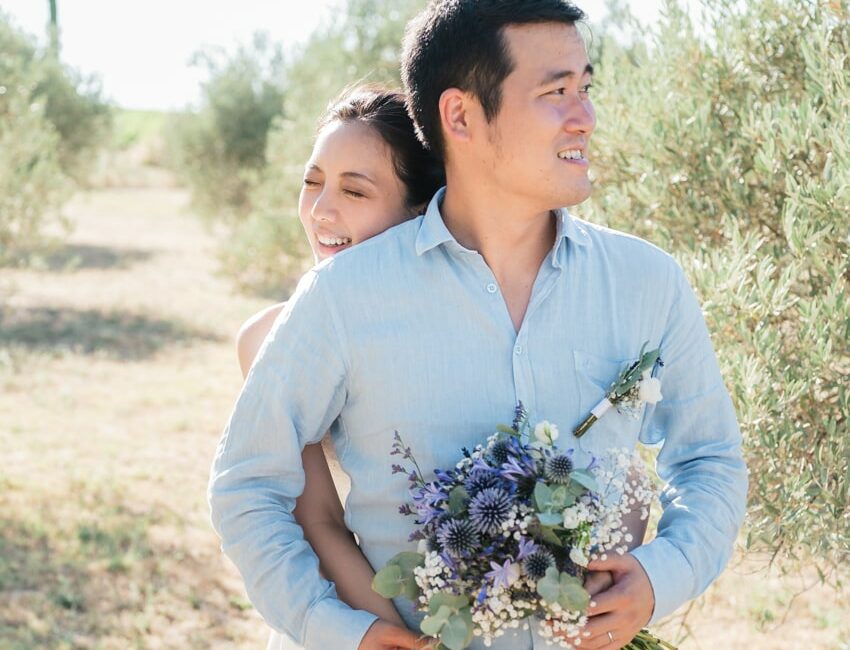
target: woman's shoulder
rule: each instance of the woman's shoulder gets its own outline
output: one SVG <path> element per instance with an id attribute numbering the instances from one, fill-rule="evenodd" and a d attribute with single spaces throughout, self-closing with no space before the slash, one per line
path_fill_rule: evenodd
<path id="1" fill-rule="evenodd" d="M 287 303 L 279 303 L 259 311 L 244 322 L 236 335 L 236 347 L 240 365 L 242 369 L 243 375 L 247 375 L 256 355 L 280 312 Z"/>

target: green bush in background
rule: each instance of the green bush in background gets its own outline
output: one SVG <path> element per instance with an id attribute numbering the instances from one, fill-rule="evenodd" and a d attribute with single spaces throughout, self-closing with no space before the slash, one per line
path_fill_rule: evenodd
<path id="1" fill-rule="evenodd" d="M 750 3 L 718 0 L 704 4 L 705 22 L 700 30 L 672 1 L 653 41 L 626 48 L 603 44 L 595 99 L 600 124 L 592 147 L 597 186 L 591 204 L 576 210 L 592 219 L 645 237 L 676 253 L 700 295 L 724 375 L 734 399 L 744 437 L 751 481 L 747 546 L 767 551 L 778 559 L 804 560 L 822 568 L 839 565 L 850 549 L 850 389 L 850 302 L 850 15 L 847 0 L 762 0 Z"/>
<path id="2" fill-rule="evenodd" d="M 280 47 L 272 44 L 262 35 L 258 34 L 249 46 L 242 46 L 231 56 L 222 48 L 204 50 L 195 55 L 193 63 L 205 69 L 208 77 L 202 88 L 202 104 L 198 112 L 188 112 L 174 116 L 167 129 L 166 140 L 171 143 L 171 162 L 188 183 L 192 193 L 194 205 L 201 215 L 213 221 L 221 220 L 229 224 L 243 220 L 251 211 L 251 193 L 266 165 L 266 143 L 272 120 L 283 111 L 283 92 L 285 75 Z"/>
<path id="3" fill-rule="evenodd" d="M 0 12 L 0 264 L 16 261 L 44 241 L 44 232 L 50 223 L 62 223 L 57 211 L 75 183 L 84 183 L 93 163 L 95 153 L 109 135 L 111 112 L 101 97 L 96 82 L 61 64 L 50 51 L 40 50 L 32 39 L 17 29 L 5 15 Z"/>
<path id="4" fill-rule="evenodd" d="M 58 221 L 58 207 L 67 196 L 70 183 L 60 163 L 60 136 L 55 127 L 45 116 L 44 99 L 36 97 L 36 89 L 41 77 L 33 47 L 27 38 L 13 28 L 4 15 L 0 13 L 0 123 L 0 265 L 16 261 L 22 253 L 40 242 L 45 226 Z"/>

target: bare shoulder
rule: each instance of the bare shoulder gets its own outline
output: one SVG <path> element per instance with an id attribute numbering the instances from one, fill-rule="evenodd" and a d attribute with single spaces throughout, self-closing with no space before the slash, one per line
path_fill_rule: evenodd
<path id="1" fill-rule="evenodd" d="M 237 333 L 236 342 L 237 353 L 243 376 L 247 375 L 256 355 L 285 303 L 278 303 L 256 313 L 244 322 Z"/>

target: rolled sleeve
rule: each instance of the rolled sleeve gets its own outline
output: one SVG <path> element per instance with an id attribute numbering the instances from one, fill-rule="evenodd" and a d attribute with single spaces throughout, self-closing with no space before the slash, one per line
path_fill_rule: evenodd
<path id="1" fill-rule="evenodd" d="M 345 650 L 357 650 L 360 641 L 378 617 L 368 612 L 360 610 L 353 610 L 337 599 L 325 599 L 318 602 L 310 611 L 306 623 L 305 639 L 304 646 L 308 649 L 318 649 L 331 648 Z"/>
<path id="2" fill-rule="evenodd" d="M 662 445 L 657 458 L 657 472 L 665 484 L 661 494 L 662 513 L 656 539 L 632 552 L 647 573 L 655 594 L 655 609 L 650 622 L 656 622 L 705 590 L 726 566 L 745 514 L 748 479 L 741 449 L 741 437 L 732 402 L 724 385 L 699 304 L 683 273 L 679 270 L 679 287 L 661 344 L 661 354 L 665 364 L 660 374 L 663 398 L 648 415 L 641 438 L 644 442 Z"/>
<path id="3" fill-rule="evenodd" d="M 318 559 L 293 516 L 295 501 L 305 488 L 301 453 L 306 444 L 318 442 L 342 409 L 346 396 L 347 360 L 335 317 L 320 280 L 320 272 L 312 271 L 302 279 L 292 299 L 281 313 L 263 345 L 227 424 L 213 461 L 208 494 L 213 526 L 222 539 L 222 549 L 241 572 L 250 600 L 269 625 L 307 648 L 338 648 L 355 650 L 375 616 L 352 609 L 338 599 L 333 585 L 319 576 Z"/>

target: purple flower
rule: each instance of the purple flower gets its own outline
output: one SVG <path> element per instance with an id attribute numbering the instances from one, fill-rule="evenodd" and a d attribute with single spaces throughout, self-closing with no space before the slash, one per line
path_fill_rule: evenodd
<path id="1" fill-rule="evenodd" d="M 537 551 L 539 547 L 532 539 L 522 537 L 519 542 L 519 549 L 517 559 L 522 560 L 529 555 Z"/>
<path id="2" fill-rule="evenodd" d="M 530 478 L 534 476 L 535 468 L 527 464 L 523 458 L 518 458 L 514 456 L 509 456 L 506 462 L 503 463 L 499 471 L 502 477 L 512 481 L 516 481 L 525 478 Z"/>
<path id="3" fill-rule="evenodd" d="M 492 570 L 484 575 L 493 581 L 494 587 L 498 588 L 501 585 L 508 589 L 520 576 L 520 565 L 514 564 L 509 557 L 502 566 L 497 563 L 492 561 L 490 563 Z"/>
<path id="4" fill-rule="evenodd" d="M 512 503 L 510 494 L 501 488 L 493 487 L 482 490 L 471 499 L 469 506 L 469 519 L 476 529 L 483 534 L 495 535 L 501 531 L 502 524 L 506 521 L 510 513 Z"/>
<path id="5" fill-rule="evenodd" d="M 442 548 L 454 556 L 459 557 L 467 555 L 475 551 L 479 543 L 479 538 L 478 533 L 472 523 L 466 519 L 450 519 L 441 524 L 437 532 L 437 539 Z"/>
<path id="6" fill-rule="evenodd" d="M 440 482 L 445 483 L 454 483 L 454 472 L 442 470 L 440 469 L 435 469 L 434 472 L 436 477 Z"/>

